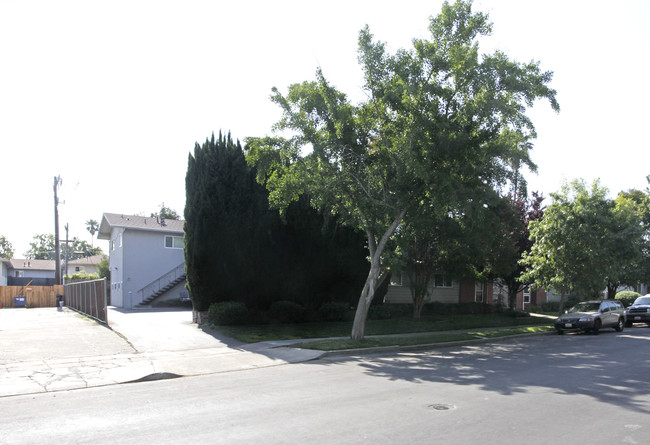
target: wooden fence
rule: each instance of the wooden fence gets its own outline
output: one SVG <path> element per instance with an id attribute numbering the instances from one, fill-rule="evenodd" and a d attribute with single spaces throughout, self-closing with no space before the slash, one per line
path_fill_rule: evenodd
<path id="1" fill-rule="evenodd" d="M 99 321 L 108 324 L 107 314 L 106 278 L 101 279 L 77 282 L 65 285 L 65 305 L 73 309 L 83 313 Z"/>
<path id="2" fill-rule="evenodd" d="M 15 308 L 15 296 L 25 296 L 26 307 L 56 307 L 57 303 L 56 298 L 57 294 L 64 295 L 64 285 L 56 285 L 54 286 L 0 286 L 0 303 L 3 308 Z"/>

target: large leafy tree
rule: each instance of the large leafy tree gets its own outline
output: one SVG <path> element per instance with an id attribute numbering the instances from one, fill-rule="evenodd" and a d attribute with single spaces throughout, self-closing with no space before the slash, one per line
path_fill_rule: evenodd
<path id="1" fill-rule="evenodd" d="M 0 258 L 12 259 L 14 254 L 14 250 L 12 244 L 8 241 L 6 237 L 2 235 L 0 235 Z"/>
<path id="2" fill-rule="evenodd" d="M 30 244 L 30 248 L 25 254 L 26 258 L 31 259 L 53 260 L 55 257 L 55 242 L 54 235 L 50 234 L 38 234 L 33 237 L 33 241 Z M 90 244 L 76 237 L 74 237 L 67 245 L 64 241 L 61 245 L 60 253 L 62 259 L 68 258 L 70 260 L 101 254 L 102 252 L 101 247 L 94 247 Z"/>
<path id="3" fill-rule="evenodd" d="M 453 4 L 445 3 L 441 13 L 430 21 L 431 40 L 415 40 L 412 49 L 388 54 L 383 43 L 375 41 L 367 27 L 359 33 L 359 60 L 365 76 L 364 89 L 369 99 L 357 105 L 351 104 L 345 95 L 332 86 L 318 69 L 315 81 L 291 85 L 286 95 L 275 89 L 271 99 L 283 109 L 283 117 L 275 127 L 284 136 L 249 140 L 249 159 L 256 164 L 275 204 L 282 208 L 307 190 L 315 206 L 340 215 L 346 223 L 359 228 L 366 234 L 370 261 L 370 270 L 359 300 L 351 337 L 356 340 L 363 337 L 368 308 L 386 271 L 383 256 L 389 239 L 410 213 L 416 212 L 420 206 L 443 206 L 457 199 L 457 191 L 501 184 L 512 175 L 512 165 L 533 165 L 520 143 L 535 136 L 535 130 L 525 111 L 537 98 L 547 98 L 555 109 L 559 109 L 553 90 L 547 86 L 553 74 L 541 71 L 538 63 L 522 64 L 509 60 L 502 52 L 479 56 L 478 37 L 490 33 L 491 25 L 486 14 L 472 12 L 471 1 L 458 1 Z"/>

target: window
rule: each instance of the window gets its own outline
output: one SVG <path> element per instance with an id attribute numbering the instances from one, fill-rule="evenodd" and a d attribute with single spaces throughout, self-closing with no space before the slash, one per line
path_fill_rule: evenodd
<path id="1" fill-rule="evenodd" d="M 482 282 L 477 282 L 475 285 L 475 301 L 478 302 L 483 302 L 484 294 L 484 287 Z"/>
<path id="2" fill-rule="evenodd" d="M 115 240 L 111 240 L 110 243 L 110 250 L 113 251 L 115 250 Z"/>
<path id="3" fill-rule="evenodd" d="M 81 267 L 77 266 L 75 266 L 75 272 L 79 272 L 81 271 Z"/>
<path id="4" fill-rule="evenodd" d="M 434 286 L 437 288 L 450 288 L 454 285 L 453 284 L 451 277 L 447 275 L 443 274 L 435 274 L 434 277 Z"/>
<path id="5" fill-rule="evenodd" d="M 530 288 L 526 287 L 523 291 L 523 303 L 528 304 L 530 304 L 531 300 L 531 295 Z"/>
<path id="6" fill-rule="evenodd" d="M 183 237 L 175 236 L 165 236 L 165 248 L 179 249 L 183 249 L 184 247 L 184 239 Z"/>
<path id="7" fill-rule="evenodd" d="M 403 278 L 403 273 L 399 272 L 397 272 L 391 274 L 390 283 L 391 286 L 403 286 L 404 281 Z"/>
<path id="8" fill-rule="evenodd" d="M 23 278 L 22 277 L 24 276 L 24 272 L 22 271 L 15 271 L 15 277 Z"/>

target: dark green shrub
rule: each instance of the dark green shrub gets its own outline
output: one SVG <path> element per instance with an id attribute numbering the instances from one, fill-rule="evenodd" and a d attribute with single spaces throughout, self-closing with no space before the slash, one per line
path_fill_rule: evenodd
<path id="1" fill-rule="evenodd" d="M 283 323 L 297 323 L 306 321 L 307 316 L 307 312 L 303 306 L 292 301 L 282 300 L 272 303 L 268 313 L 270 320 L 273 321 Z"/>
<path id="2" fill-rule="evenodd" d="M 547 302 L 542 304 L 541 307 L 542 311 L 545 312 L 551 313 L 555 313 L 559 312 L 560 303 L 555 301 L 550 301 L 552 302 Z"/>
<path id="3" fill-rule="evenodd" d="M 396 309 L 399 311 L 400 308 L 393 308 L 387 305 L 381 305 L 377 306 L 370 306 L 368 313 L 368 318 L 372 320 L 382 320 L 391 319 Z"/>
<path id="4" fill-rule="evenodd" d="M 456 304 L 452 305 L 447 303 L 437 302 L 433 302 L 429 303 L 425 303 L 422 314 L 425 315 L 448 315 L 456 313 L 456 309 L 452 306 L 456 306 Z"/>
<path id="5" fill-rule="evenodd" d="M 504 310 L 503 309 L 503 314 L 510 317 L 517 318 L 529 317 L 531 315 L 527 312 L 522 311 L 518 310 L 515 310 L 508 308 Z"/>
<path id="6" fill-rule="evenodd" d="M 477 302 L 471 302 L 467 303 L 462 303 L 456 304 L 456 314 L 466 315 L 467 314 L 489 314 L 496 313 L 499 309 L 497 305 L 488 304 Z"/>
<path id="7" fill-rule="evenodd" d="M 633 304 L 636 299 L 642 295 L 638 293 L 631 291 L 621 291 L 616 294 L 615 299 L 620 301 L 625 307 L 627 307 Z"/>
<path id="8" fill-rule="evenodd" d="M 318 311 L 318 319 L 325 321 L 344 321 L 346 317 L 350 310 L 348 303 L 338 302 L 327 302 L 322 304 Z"/>
<path id="9" fill-rule="evenodd" d="M 216 325 L 241 325 L 246 323 L 248 319 L 248 311 L 244 303 L 240 302 L 228 301 L 224 302 L 212 303 L 209 308 L 208 313 L 208 318 L 210 322 Z"/>

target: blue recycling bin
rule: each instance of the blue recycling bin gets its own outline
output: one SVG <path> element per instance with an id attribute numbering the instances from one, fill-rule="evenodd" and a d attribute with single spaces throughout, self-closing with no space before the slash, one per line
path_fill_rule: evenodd
<path id="1" fill-rule="evenodd" d="M 26 297 L 24 296 L 16 296 L 14 299 L 14 306 L 17 307 L 25 307 L 26 305 Z"/>

